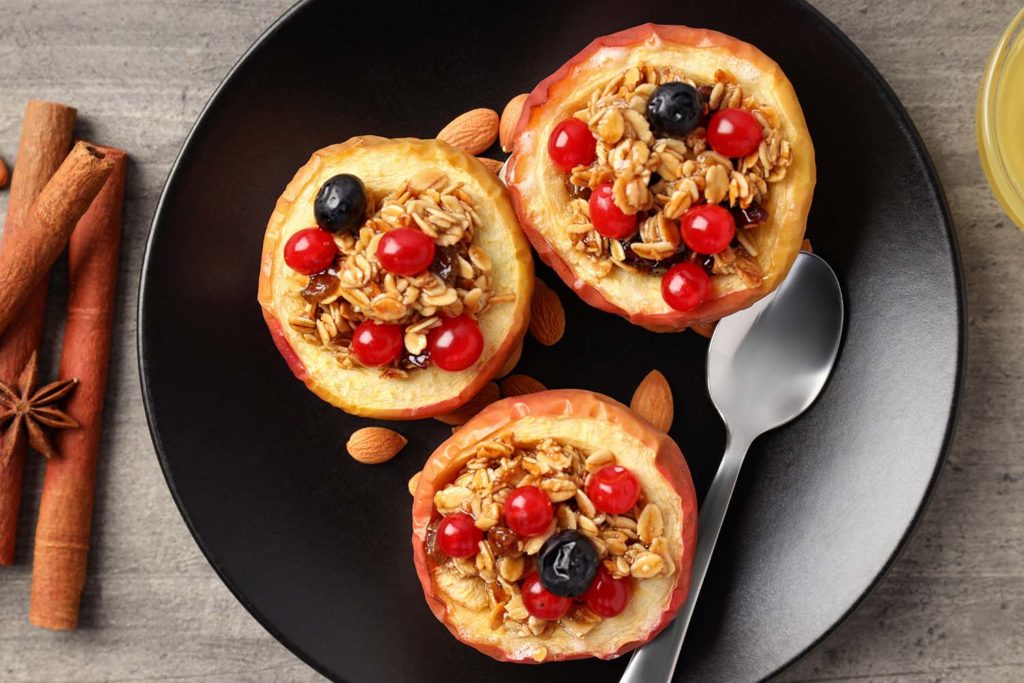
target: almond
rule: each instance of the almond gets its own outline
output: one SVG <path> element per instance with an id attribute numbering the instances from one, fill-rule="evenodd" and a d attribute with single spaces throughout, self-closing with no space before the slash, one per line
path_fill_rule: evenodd
<path id="1" fill-rule="evenodd" d="M 2 158 L 0 161 L 0 189 L 6 187 L 9 181 L 10 177 L 9 170 Z"/>
<path id="2" fill-rule="evenodd" d="M 810 240 L 805 238 L 802 243 L 801 250 L 809 253 L 813 253 L 812 245 Z M 0 183 L 0 186 L 2 186 L 2 183 Z"/>
<path id="3" fill-rule="evenodd" d="M 670 387 L 663 374 L 656 370 L 652 370 L 639 385 L 633 395 L 630 405 L 632 409 L 646 419 L 663 432 L 668 432 L 673 420 L 673 400 Z"/>
<path id="4" fill-rule="evenodd" d="M 492 146 L 498 136 L 499 122 L 498 114 L 494 110 L 483 108 L 479 108 L 467 112 L 457 117 L 448 124 L 438 133 L 437 138 L 472 155 L 480 154 Z"/>
<path id="5" fill-rule="evenodd" d="M 522 341 L 520 341 L 513 350 L 501 368 L 496 375 L 498 377 L 504 377 L 512 372 L 521 358 L 523 347 Z"/>
<path id="6" fill-rule="evenodd" d="M 709 323 L 695 323 L 690 325 L 689 328 L 700 335 L 710 339 L 717 325 L 717 322 L 711 322 Z"/>
<path id="7" fill-rule="evenodd" d="M 407 443 L 407 439 L 395 431 L 381 427 L 367 427 L 358 430 L 351 435 L 346 445 L 349 454 L 357 461 L 367 464 L 377 464 L 385 462 L 394 457 Z"/>
<path id="8" fill-rule="evenodd" d="M 504 397 L 509 397 L 541 392 L 546 390 L 546 387 L 539 381 L 527 375 L 521 374 L 514 374 L 508 376 L 500 382 L 500 388 Z"/>
<path id="9" fill-rule="evenodd" d="M 517 127 L 528 93 L 523 93 L 511 99 L 506 105 L 503 110 L 500 118 L 499 133 L 499 138 L 501 149 L 507 153 L 512 150 L 513 142 L 513 136 Z"/>
<path id="10" fill-rule="evenodd" d="M 486 384 L 474 397 L 461 407 L 447 414 L 436 416 L 436 419 L 450 425 L 462 425 L 488 405 L 500 399 L 501 395 L 497 383 L 491 381 Z"/>
<path id="11" fill-rule="evenodd" d="M 484 157 L 477 157 L 478 160 L 486 166 L 489 170 L 497 175 L 500 171 L 503 165 L 502 161 Z"/>
<path id="12" fill-rule="evenodd" d="M 542 344 L 548 346 L 555 344 L 562 338 L 565 328 L 565 312 L 558 295 L 539 278 L 535 278 L 535 284 L 531 304 L 531 319 L 529 325 L 529 332 Z"/>

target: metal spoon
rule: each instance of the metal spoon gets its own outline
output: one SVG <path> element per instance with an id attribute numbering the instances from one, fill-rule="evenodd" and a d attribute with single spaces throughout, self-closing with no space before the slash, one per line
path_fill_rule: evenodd
<path id="1" fill-rule="evenodd" d="M 707 365 L 707 378 L 710 395 L 727 426 L 726 450 L 717 473 L 700 509 L 698 541 L 688 599 L 673 622 L 656 639 L 634 653 L 619 683 L 658 683 L 671 681 L 679 654 L 745 455 L 752 441 L 761 434 L 795 419 L 811 405 L 826 383 L 837 354 L 842 331 L 844 313 L 841 289 L 833 270 L 816 255 L 800 253 L 790 273 L 775 293 L 719 322 L 710 343 Z"/>

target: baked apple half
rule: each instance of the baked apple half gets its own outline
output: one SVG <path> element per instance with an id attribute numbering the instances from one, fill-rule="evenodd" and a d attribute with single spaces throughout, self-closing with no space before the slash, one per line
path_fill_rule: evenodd
<path id="1" fill-rule="evenodd" d="M 590 657 L 614 658 L 649 641 L 673 618 L 688 594 L 697 527 L 696 501 L 689 471 L 676 443 L 630 409 L 604 396 L 581 390 L 556 390 L 508 398 L 483 409 L 432 454 L 419 477 L 413 503 L 413 557 L 429 608 L 457 639 L 498 660 L 530 663 Z"/>
<path id="2" fill-rule="evenodd" d="M 794 88 L 776 63 L 752 45 L 711 30 L 647 24 L 597 39 L 534 89 L 525 102 L 505 175 L 520 222 L 540 256 L 588 303 L 656 331 L 672 331 L 715 320 L 746 307 L 775 289 L 787 274 L 801 246 L 815 182 L 814 150 Z"/>
<path id="3" fill-rule="evenodd" d="M 321 398 L 350 413 L 385 419 L 415 419 L 447 413 L 469 400 L 502 366 L 521 342 L 527 327 L 533 280 L 532 258 L 503 185 L 477 159 L 442 142 L 362 136 L 317 151 L 297 173 L 278 200 L 265 233 L 258 298 L 275 343 L 294 374 Z"/>

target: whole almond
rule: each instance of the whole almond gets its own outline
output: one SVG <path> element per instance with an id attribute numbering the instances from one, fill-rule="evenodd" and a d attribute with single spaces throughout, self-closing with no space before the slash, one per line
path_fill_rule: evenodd
<path id="1" fill-rule="evenodd" d="M 0 159 L 0 189 L 6 187 L 9 181 L 10 177 L 9 171 L 7 166 L 1 157 Z"/>
<path id="2" fill-rule="evenodd" d="M 652 370 L 639 385 L 633 395 L 630 405 L 632 409 L 646 419 L 663 432 L 667 432 L 671 426 L 674 414 L 672 393 L 669 385 L 663 374 L 656 370 Z"/>
<path id="3" fill-rule="evenodd" d="M 531 304 L 531 319 L 529 325 L 529 332 L 542 344 L 548 346 L 555 344 L 562 338 L 565 328 L 565 312 L 557 293 L 549 287 L 539 278 L 535 278 L 535 284 Z"/>
<path id="4" fill-rule="evenodd" d="M 805 238 L 802 243 L 801 250 L 809 253 L 813 253 L 812 243 L 809 239 Z"/>
<path id="5" fill-rule="evenodd" d="M 485 157 L 476 157 L 482 163 L 492 172 L 497 175 L 500 171 L 503 165 L 502 161 L 497 160 Z"/>
<path id="6" fill-rule="evenodd" d="M 499 141 L 502 150 L 507 153 L 511 151 L 513 144 L 513 137 L 526 100 L 528 96 L 528 93 L 523 93 L 511 99 L 506 105 L 501 114 L 499 128 Z"/>
<path id="7" fill-rule="evenodd" d="M 465 404 L 456 410 L 446 414 L 437 416 L 435 419 L 450 425 L 461 425 L 468 421 L 485 407 L 500 399 L 501 395 L 500 390 L 496 382 L 490 381 L 478 393 Z"/>
<path id="8" fill-rule="evenodd" d="M 499 378 L 510 374 L 517 365 L 521 357 L 523 349 L 523 344 L 521 340 L 512 351 L 501 368 L 496 375 Z"/>
<path id="9" fill-rule="evenodd" d="M 467 112 L 457 117 L 448 124 L 438 133 L 437 138 L 472 155 L 477 155 L 487 150 L 497 140 L 499 125 L 499 116 L 493 109 L 479 108 Z"/>
<path id="10" fill-rule="evenodd" d="M 508 376 L 500 382 L 500 388 L 504 397 L 517 396 L 545 391 L 546 387 L 539 381 L 527 375 L 521 374 L 514 374 Z"/>
<path id="11" fill-rule="evenodd" d="M 408 490 L 410 494 L 414 496 L 417 488 L 421 472 L 422 471 L 418 471 L 408 480 Z"/>
<path id="12" fill-rule="evenodd" d="M 349 454 L 356 460 L 365 464 L 377 464 L 385 462 L 394 457 L 407 443 L 407 439 L 395 431 L 381 427 L 366 427 L 355 431 L 350 437 L 346 445 Z"/>
<path id="13" fill-rule="evenodd" d="M 712 322 L 708 323 L 694 323 L 689 326 L 689 329 L 706 338 L 711 338 L 717 324 L 716 322 Z"/>

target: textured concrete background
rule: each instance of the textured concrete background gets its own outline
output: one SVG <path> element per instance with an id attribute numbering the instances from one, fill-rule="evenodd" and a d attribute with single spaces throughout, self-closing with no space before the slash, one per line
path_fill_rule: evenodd
<path id="1" fill-rule="evenodd" d="M 0 155 L 12 162 L 26 99 L 57 99 L 80 107 L 80 134 L 129 148 L 134 161 L 128 195 L 118 317 L 90 577 L 84 600 L 82 629 L 69 635 L 34 630 L 26 621 L 33 525 L 41 472 L 31 465 L 17 566 L 0 570 L 0 681 L 313 680 L 320 678 L 267 634 L 231 596 L 202 557 L 173 505 L 154 457 L 140 400 L 135 359 L 136 288 L 148 223 L 164 179 L 190 125 L 223 75 L 255 37 L 289 5 L 291 0 L 188 2 L 85 0 L 63 2 L 0 0 Z M 1024 681 L 1024 485 L 1024 403 L 1017 393 L 1024 385 L 1024 236 L 1006 219 L 988 191 L 975 152 L 973 116 L 976 88 L 989 50 L 1020 5 L 1013 0 L 874 1 L 818 0 L 817 5 L 864 50 L 904 101 L 932 153 L 955 216 L 967 279 L 970 319 L 970 352 L 962 415 L 951 458 L 929 510 L 909 547 L 861 609 L 822 645 L 782 676 L 782 681 Z M 58 349 L 48 344 L 48 366 L 54 368 Z M 0 192 L 0 212 L 6 211 L 6 195 Z"/>

